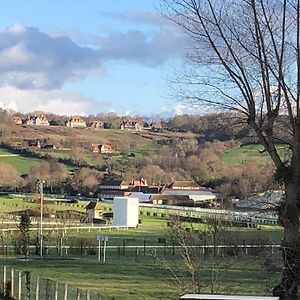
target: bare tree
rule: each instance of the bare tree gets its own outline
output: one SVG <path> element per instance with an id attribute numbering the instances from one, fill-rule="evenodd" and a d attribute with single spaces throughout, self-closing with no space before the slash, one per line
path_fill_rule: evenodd
<path id="1" fill-rule="evenodd" d="M 299 224 L 300 202 L 300 46 L 300 0 L 200 0 L 162 0 L 162 11 L 170 19 L 180 26 L 188 38 L 191 51 L 188 56 L 192 64 L 192 71 L 184 74 L 177 88 L 180 96 L 191 105 L 214 105 L 221 109 L 228 109 L 237 113 L 254 131 L 259 141 L 271 158 L 276 168 L 276 177 L 285 185 L 285 199 L 282 211 L 282 217 L 284 228 L 284 236 L 282 244 L 284 265 L 281 283 L 273 289 L 273 293 L 289 299 L 297 296 L 297 288 L 300 277 L 300 251 Z M 278 140 L 275 129 L 282 121 L 289 132 L 289 139 L 282 142 L 289 144 L 291 152 L 290 159 L 285 160 L 280 157 L 275 144 Z"/>

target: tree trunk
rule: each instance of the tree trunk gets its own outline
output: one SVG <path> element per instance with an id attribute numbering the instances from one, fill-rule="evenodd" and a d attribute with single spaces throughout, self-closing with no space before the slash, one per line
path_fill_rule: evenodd
<path id="1" fill-rule="evenodd" d="M 299 225 L 298 190 L 296 182 L 297 181 L 290 177 L 285 182 L 285 197 L 284 208 L 281 216 L 284 228 L 284 237 L 282 243 L 282 247 L 283 269 L 281 283 L 273 288 L 273 292 L 274 296 L 280 296 L 280 299 L 290 300 L 291 299 L 297 299 L 298 291 L 298 287 L 300 276 L 300 248 Z"/>

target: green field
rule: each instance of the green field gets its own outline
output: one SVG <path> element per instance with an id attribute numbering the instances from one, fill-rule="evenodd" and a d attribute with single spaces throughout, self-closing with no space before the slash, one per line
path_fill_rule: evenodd
<path id="1" fill-rule="evenodd" d="M 40 159 L 25 157 L 22 156 L 9 151 L 10 150 L 2 149 L 0 147 L 0 162 L 9 164 L 16 168 L 20 173 L 24 173 L 29 171 L 30 167 L 37 163 L 41 162 L 41 160 Z"/>
<path id="2" fill-rule="evenodd" d="M 172 254 L 172 248 L 152 250 L 154 246 L 162 246 L 157 238 L 166 238 L 167 245 L 172 245 L 172 241 L 167 231 L 167 219 L 153 216 L 142 215 L 138 228 L 125 230 L 104 230 L 94 229 L 89 232 L 87 229 L 78 231 L 74 230 L 66 233 L 63 244 L 72 247 L 62 257 L 58 258 L 55 248 L 51 250 L 42 262 L 33 258 L 27 260 L 19 260 L 11 256 L 5 258 L 3 250 L 0 245 L 0 264 L 10 266 L 21 271 L 29 271 L 33 273 L 32 281 L 35 274 L 58 282 L 62 285 L 65 281 L 74 291 L 78 288 L 101 294 L 102 299 L 128 300 L 133 299 L 177 299 L 184 291 L 184 286 L 190 279 L 189 274 L 184 266 L 177 249 Z M 246 255 L 244 251 L 238 256 L 226 253 L 226 257 L 213 258 L 210 252 L 201 257 L 201 287 L 203 292 L 210 293 L 213 286 L 215 292 L 235 294 L 270 295 L 272 283 L 279 278 L 279 273 L 266 275 L 264 268 L 264 261 L 270 255 L 270 251 L 259 250 L 256 254 Z M 259 228 L 241 228 L 231 227 L 227 228 L 227 234 L 231 236 L 236 240 L 255 243 L 258 239 L 265 240 L 271 243 L 279 243 L 282 236 L 282 229 L 276 226 L 263 226 Z M 0 211 L 10 211 L 28 208 L 38 208 L 38 205 L 19 198 L 0 197 Z M 107 249 L 107 264 L 97 263 L 97 242 L 96 236 L 100 234 L 109 236 L 108 246 L 115 246 Z M 60 210 L 69 209 L 83 211 L 86 201 L 74 204 L 46 204 L 46 208 L 53 210 Z M 57 239 L 56 233 L 49 231 L 44 231 L 45 239 L 43 246 L 47 247 L 54 244 Z M 14 244 L 14 239 L 18 234 L 8 234 L 2 237 L 7 245 Z M 208 225 L 193 223 L 193 229 L 201 231 L 206 229 Z M 175 273 L 182 283 L 176 285 Z M 124 244 L 130 247 L 123 253 L 122 248 Z M 37 232 L 32 232 L 32 242 Z M 185 292 L 193 292 L 187 286 Z M 80 251 L 80 245 L 87 250 Z M 145 252 L 143 245 L 149 246 Z M 191 225 L 186 223 L 187 228 Z"/>
<path id="3" fill-rule="evenodd" d="M 224 153 L 222 160 L 225 164 L 230 165 L 239 165 L 252 160 L 257 160 L 263 163 L 264 162 L 270 162 L 270 160 L 269 156 L 267 152 L 262 153 L 263 149 L 264 149 L 262 145 L 255 144 L 251 144 L 251 145 L 240 146 L 240 147 L 232 149 L 229 150 Z M 288 157 L 287 146 L 283 145 L 279 145 L 276 147 L 281 157 Z"/>
<path id="4" fill-rule="evenodd" d="M 129 258 L 123 258 L 119 260 L 108 260 L 106 264 L 99 263 L 94 259 L 56 260 L 45 260 L 41 262 L 37 260 L 21 261 L 17 261 L 12 259 L 4 260 L 0 260 L 1 264 L 12 266 L 18 270 L 24 271 L 28 271 L 61 283 L 67 282 L 69 286 L 79 288 L 83 290 L 87 289 L 100 293 L 103 299 L 127 300 L 134 299 L 178 299 L 180 295 L 186 292 L 194 292 L 189 288 L 184 289 L 184 284 L 189 282 L 190 276 L 183 267 L 181 261 L 170 261 L 168 262 L 157 259 L 153 259 L 148 262 L 137 261 Z M 271 285 L 279 279 L 279 274 L 273 274 L 267 277 L 263 267 L 265 258 L 263 253 L 260 257 L 240 257 L 238 260 L 230 257 L 226 259 L 226 263 L 223 261 L 212 260 L 208 257 L 202 261 L 200 282 L 201 286 L 201 292 L 206 293 L 211 293 L 213 287 L 215 292 L 220 293 L 252 295 L 271 295 Z M 175 278 L 172 274 L 173 271 L 180 276 L 182 283 L 176 284 Z"/>

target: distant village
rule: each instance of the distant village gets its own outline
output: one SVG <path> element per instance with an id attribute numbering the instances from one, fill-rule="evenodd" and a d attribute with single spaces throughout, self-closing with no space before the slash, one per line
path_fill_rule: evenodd
<path id="1" fill-rule="evenodd" d="M 111 124 L 107 122 L 103 122 L 100 120 L 95 120 L 89 123 L 86 122 L 82 117 L 78 116 L 71 116 L 65 120 L 64 125 L 71 128 L 98 128 L 109 129 L 111 128 Z M 147 122 L 143 122 L 128 120 L 123 120 L 118 129 L 125 130 L 131 130 L 140 131 L 144 130 L 161 131 L 163 126 L 159 123 L 152 123 L 148 124 Z M 37 115 L 31 115 L 23 119 L 20 116 L 16 115 L 13 116 L 12 119 L 17 125 L 25 125 L 48 126 L 53 126 L 49 120 L 42 114 Z"/>

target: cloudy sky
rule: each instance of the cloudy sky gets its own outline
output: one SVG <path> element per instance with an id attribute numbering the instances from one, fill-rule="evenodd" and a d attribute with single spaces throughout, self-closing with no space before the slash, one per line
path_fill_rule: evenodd
<path id="1" fill-rule="evenodd" d="M 1 0 L 0 8 L 0 107 L 22 112 L 38 110 L 63 114 L 84 114 L 114 111 L 120 114 L 140 114 L 149 115 L 168 112 L 180 113 L 185 112 L 185 108 L 172 102 L 168 96 L 169 92 L 165 79 L 181 67 L 184 50 L 184 38 L 179 30 L 158 14 L 159 0 L 89 0 L 85 1 L 57 0 Z"/>

